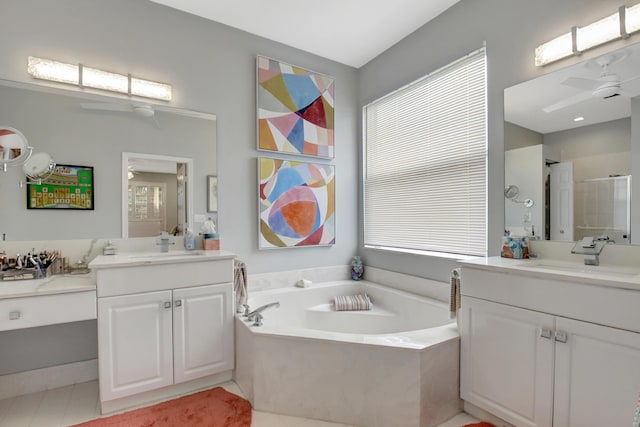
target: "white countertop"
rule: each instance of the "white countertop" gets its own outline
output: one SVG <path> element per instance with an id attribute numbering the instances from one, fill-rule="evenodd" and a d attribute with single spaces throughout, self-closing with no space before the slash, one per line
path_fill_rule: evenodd
<path id="1" fill-rule="evenodd" d="M 84 274 L 78 275 L 66 274 L 64 275 L 55 275 L 41 279 L 0 281 L 0 299 L 24 297 L 88 291 L 96 291 L 96 283 L 92 274 Z"/>
<path id="2" fill-rule="evenodd" d="M 636 290 L 640 290 L 640 267 L 609 265 L 592 266 L 581 264 L 576 262 L 558 261 L 551 259 L 540 258 L 532 259 L 513 259 L 496 256 L 494 257 L 480 258 L 458 261 L 459 266 L 499 272 L 512 272 L 532 277 L 578 282 L 588 284 Z"/>
<path id="3" fill-rule="evenodd" d="M 190 262 L 202 262 L 211 261 L 217 259 L 232 259 L 237 256 L 229 251 L 201 250 L 195 250 L 191 251 L 183 250 L 164 252 L 139 252 L 121 253 L 114 255 L 99 255 L 89 263 L 89 268 L 94 269 L 98 269 L 122 267 L 132 267 L 136 266 Z"/>

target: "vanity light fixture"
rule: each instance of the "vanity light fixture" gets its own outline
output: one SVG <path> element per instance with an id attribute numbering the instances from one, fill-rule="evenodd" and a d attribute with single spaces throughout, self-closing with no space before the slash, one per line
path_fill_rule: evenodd
<path id="1" fill-rule="evenodd" d="M 633 33 L 640 30 L 640 4 L 636 4 L 635 6 L 622 8 L 623 8 L 625 29 L 626 35 Z"/>
<path id="2" fill-rule="evenodd" d="M 576 117 L 572 120 L 575 122 L 583 121 L 584 119 L 584 117 L 580 116 L 578 117 Z"/>
<path id="3" fill-rule="evenodd" d="M 616 39 L 622 37 L 620 23 L 620 13 L 616 11 L 616 13 L 583 27 L 577 27 L 576 34 L 576 47 L 579 52 L 581 52 L 594 47 Z"/>
<path id="4" fill-rule="evenodd" d="M 584 51 L 616 39 L 629 37 L 629 35 L 640 30 L 640 3 L 631 7 L 621 6 L 617 12 L 583 27 L 572 26 L 571 31 L 542 44 L 535 49 L 535 66 L 542 66 L 573 55 L 578 55 Z"/>
<path id="5" fill-rule="evenodd" d="M 27 70 L 29 74 L 36 78 L 85 87 L 121 93 L 131 96 L 137 96 L 168 101 L 172 100 L 172 87 L 168 84 L 146 80 L 134 77 L 130 74 L 124 75 L 88 67 L 81 64 L 74 65 L 46 59 L 29 56 Z"/>

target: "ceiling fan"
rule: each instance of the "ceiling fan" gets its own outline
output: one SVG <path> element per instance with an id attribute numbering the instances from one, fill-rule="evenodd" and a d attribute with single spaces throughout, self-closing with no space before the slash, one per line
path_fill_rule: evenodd
<path id="1" fill-rule="evenodd" d="M 626 80 L 622 81 L 617 73 L 611 71 L 609 66 L 622 61 L 629 56 L 630 52 L 623 52 L 614 54 L 605 55 L 594 60 L 587 62 L 585 66 L 588 68 L 595 68 L 600 69 L 600 76 L 594 79 L 578 77 L 569 77 L 560 83 L 564 85 L 580 89 L 582 92 L 545 107 L 542 110 L 548 113 L 586 101 L 593 98 L 598 99 L 607 99 L 619 96 L 623 96 L 632 97 L 637 95 L 625 91 L 624 85 L 629 82 L 634 80 L 640 78 L 640 74 L 632 77 Z"/>

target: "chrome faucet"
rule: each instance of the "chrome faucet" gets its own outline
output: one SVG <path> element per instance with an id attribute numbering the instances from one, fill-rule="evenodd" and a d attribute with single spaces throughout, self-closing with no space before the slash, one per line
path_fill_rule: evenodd
<path id="1" fill-rule="evenodd" d="M 247 315 L 247 321 L 254 321 L 253 326 L 261 326 L 263 317 L 261 313 L 265 310 L 271 307 L 277 307 L 281 306 L 279 302 L 274 302 L 272 303 L 266 304 L 254 310 Z"/>
<path id="2" fill-rule="evenodd" d="M 169 235 L 166 231 L 162 231 L 160 235 L 158 236 L 157 237 L 157 245 L 160 245 L 160 252 L 163 253 L 167 253 L 169 250 L 169 245 L 173 245 L 174 244 L 173 239 L 173 237 Z"/>
<path id="3" fill-rule="evenodd" d="M 574 246 L 571 252 L 574 254 L 579 254 L 584 255 L 584 264 L 586 265 L 599 266 L 599 256 L 602 250 L 607 243 L 613 241 L 607 237 L 609 236 L 601 236 L 596 238 L 588 236 L 577 242 Z"/>

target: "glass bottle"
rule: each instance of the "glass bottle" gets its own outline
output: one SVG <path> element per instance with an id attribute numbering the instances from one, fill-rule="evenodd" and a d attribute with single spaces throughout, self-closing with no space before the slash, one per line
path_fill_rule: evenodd
<path id="1" fill-rule="evenodd" d="M 362 277 L 364 272 L 364 267 L 362 263 L 361 258 L 358 256 L 354 256 L 351 263 L 351 275 L 352 279 L 357 281 L 361 280 Z"/>

